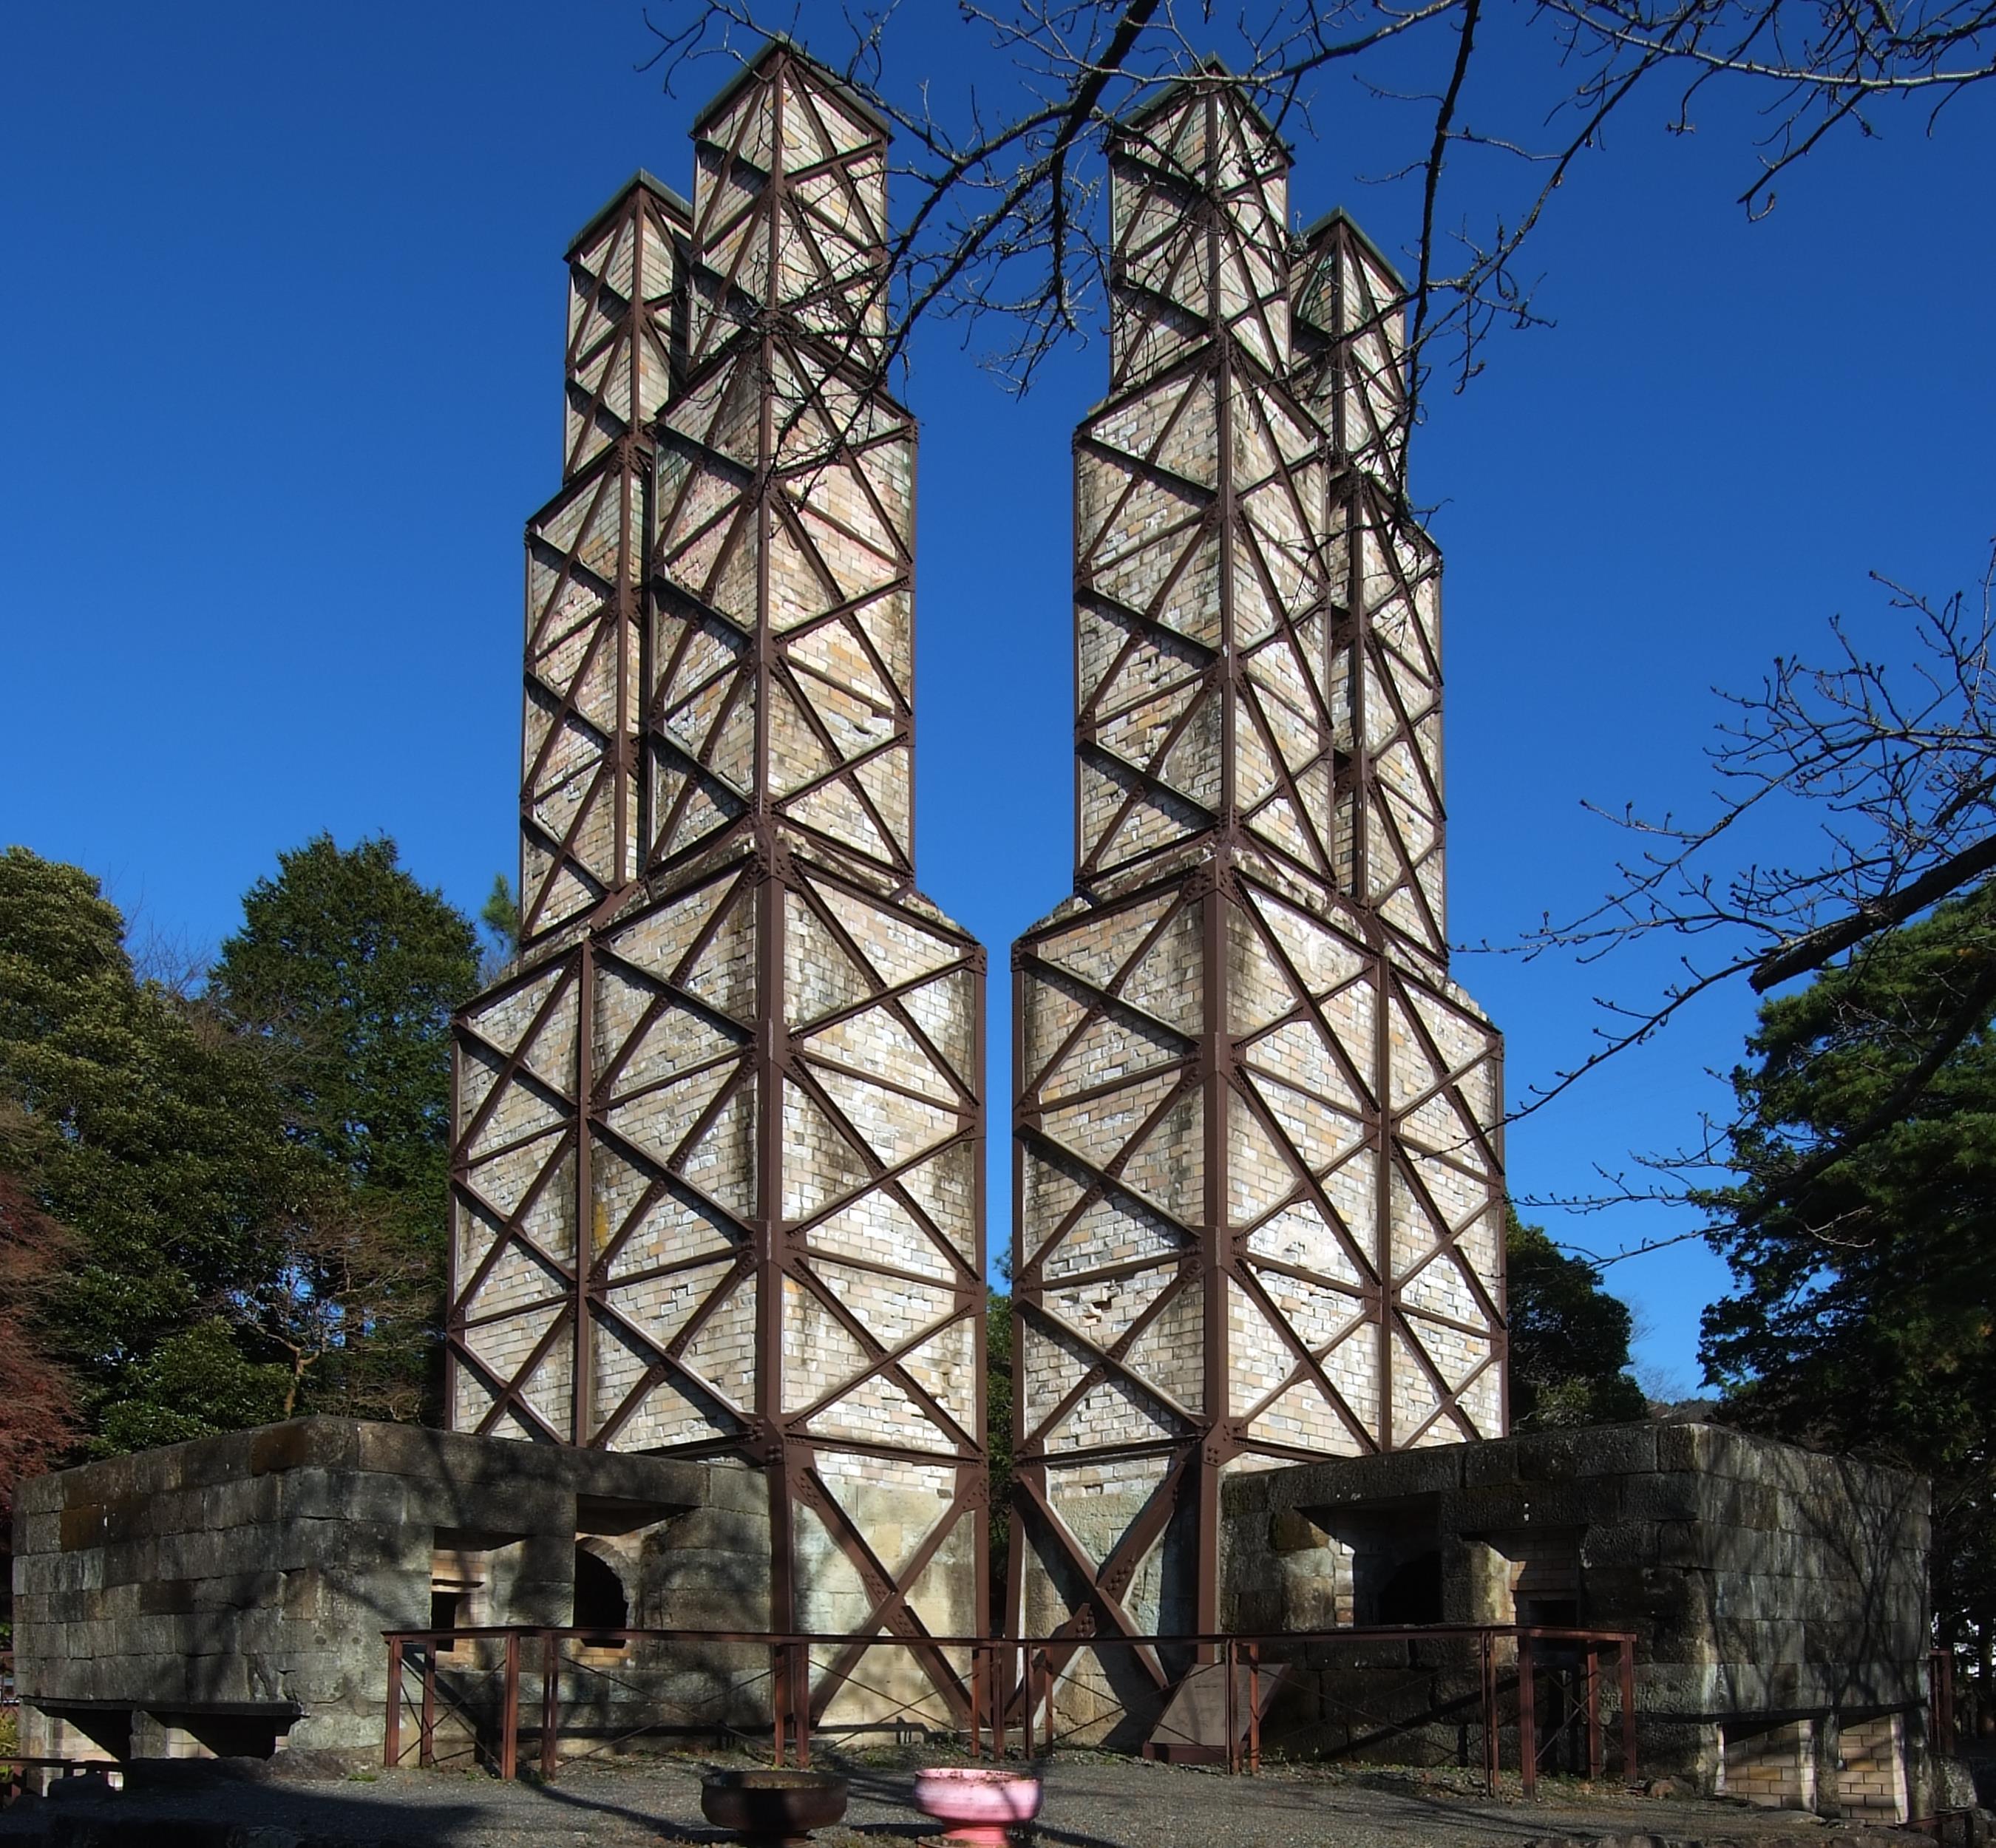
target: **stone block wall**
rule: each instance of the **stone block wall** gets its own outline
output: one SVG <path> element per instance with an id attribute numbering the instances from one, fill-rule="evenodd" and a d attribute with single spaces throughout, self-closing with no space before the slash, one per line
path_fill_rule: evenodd
<path id="1" fill-rule="evenodd" d="M 576 1546 L 591 1534 L 611 1533 L 621 1551 L 630 1621 L 669 1627 L 759 1627 L 766 1619 L 769 1516 L 763 1478 L 739 1465 L 614 1456 L 350 1420 L 307 1419 L 85 1465 L 23 1485 L 15 1513 L 15 1647 L 28 1751 L 54 1754 L 74 1733 L 123 1757 L 205 1750 L 223 1755 L 267 1754 L 276 1745 L 364 1757 L 380 1751 L 386 1685 L 385 1629 L 428 1628 L 438 1585 L 477 1587 L 451 1623 L 569 1625 L 573 1619 Z"/>
<path id="2" fill-rule="evenodd" d="M 1230 1481 L 1225 1494 L 1225 1619 L 1230 1630 L 1259 1634 L 1351 1623 L 1537 1623 L 1634 1632 L 1643 1765 L 1762 1800 L 1871 1813 L 1894 1777 L 1899 1802 L 1927 1775 L 1924 1680 L 1928 1643 L 1926 1487 L 1919 1478 L 1705 1425 L 1641 1424 L 1532 1433 L 1452 1449 L 1318 1464 Z M 1327 1648 L 1289 1693 L 1288 1721 L 1325 1749 L 1448 1761 L 1481 1748 L 1464 1730 L 1475 1719 L 1444 1710 L 1475 1695 L 1475 1663 L 1461 1647 L 1437 1641 L 1385 1646 L 1385 1660 Z M 1354 1709 L 1399 1715 L 1385 1733 L 1349 1723 Z"/>

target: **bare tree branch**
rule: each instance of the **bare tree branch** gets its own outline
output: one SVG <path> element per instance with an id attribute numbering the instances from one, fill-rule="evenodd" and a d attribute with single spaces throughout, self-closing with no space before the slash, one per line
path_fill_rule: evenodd
<path id="1" fill-rule="evenodd" d="M 844 8 L 840 25 L 810 47 L 896 128 L 900 207 L 890 249 L 895 293 L 885 354 L 904 359 L 916 330 L 931 320 L 958 320 L 990 367 L 1023 391 L 1051 351 L 1100 323 L 1109 270 L 1098 153 L 1108 129 L 1165 84 L 1227 55 L 1233 83 L 1285 133 L 1308 129 L 1322 79 L 1341 69 L 1404 112 L 1405 129 L 1386 177 L 1420 177 L 1420 225 L 1408 255 L 1408 364 L 1415 393 L 1443 360 L 1457 391 L 1481 369 L 1482 346 L 1498 327 L 1540 324 L 1520 259 L 1574 163 L 1651 80 L 1682 73 L 1674 126 L 1688 130 L 1693 103 L 1715 80 L 1766 92 L 1766 123 L 1740 199 L 1756 215 L 1770 208 L 1775 177 L 1846 123 L 1871 132 L 1867 109 L 1897 100 L 1945 101 L 1996 74 L 1996 0 L 1918 0 L 1896 14 L 1881 0 L 1549 0 L 1502 20 L 1505 71 L 1489 81 L 1482 0 L 1259 0 L 1227 19 L 1206 0 L 959 0 L 955 10 L 963 49 L 945 77 L 903 74 L 907 9 L 883 0 Z M 654 67 L 671 86 L 713 58 L 737 62 L 798 24 L 800 9 L 759 0 L 656 0 Z M 1454 200 L 1471 184 L 1487 199 L 1493 160 L 1537 170 L 1531 183 L 1467 213 Z M 1434 81 L 1403 94 L 1385 82 L 1379 60 L 1391 52 L 1395 73 L 1431 67 Z M 1515 60 L 1536 55 L 1550 87 L 1518 84 Z M 1477 157 L 1458 189 L 1452 153 Z"/>
<path id="2" fill-rule="evenodd" d="M 1893 611 L 1908 618 L 1914 656 L 1894 671 L 1860 653 L 1841 620 L 1831 625 L 1837 657 L 1825 668 L 1779 659 L 1757 694 L 1730 699 L 1735 715 L 1709 756 L 1719 779 L 1715 813 L 1696 826 L 1623 814 L 1618 824 L 1647 844 L 1599 904 L 1562 923 L 1549 921 L 1514 949 L 1531 958 L 1559 951 L 1588 963 L 1650 940 L 1713 938 L 1729 946 L 1723 955 L 1639 1004 L 1603 1002 L 1609 1019 L 1590 1056 L 1536 1088 L 1517 1116 L 1531 1115 L 1608 1060 L 1654 1037 L 1695 996 L 1740 976 L 1760 994 L 1869 954 L 1897 930 L 1996 876 L 1996 547 L 1975 604 L 1960 593 L 1939 604 L 1883 579 Z M 1760 1206 L 1741 1207 L 1735 1223 L 1744 1226 L 1798 1193 L 1913 1110 L 1947 1060 L 1996 1009 L 1996 945 L 1972 980 L 1931 1023 L 1915 1025 L 1921 1053 L 1881 1105 L 1837 1137 L 1799 1148 Z M 1603 1190 L 1556 1203 L 1571 1210 L 1691 1199 L 1695 1177 L 1724 1167 L 1737 1121 L 1707 1125 L 1698 1146 L 1642 1158 L 1645 1184 L 1605 1175 Z M 1778 862 L 1727 858 L 1745 823 L 1764 814 L 1794 855 Z"/>

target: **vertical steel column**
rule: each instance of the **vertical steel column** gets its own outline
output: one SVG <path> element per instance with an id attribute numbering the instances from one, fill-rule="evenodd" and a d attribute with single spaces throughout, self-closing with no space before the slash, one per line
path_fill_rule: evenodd
<path id="1" fill-rule="evenodd" d="M 595 1241 L 595 1214 L 592 1166 L 592 1121 L 595 1105 L 593 1048 L 595 1002 L 595 962 L 594 939 L 585 936 L 578 948 L 576 1096 L 576 1203 L 574 1226 L 571 1429 L 573 1442 L 578 1447 L 587 1446 L 594 1435 L 591 1289 Z"/>
<path id="2" fill-rule="evenodd" d="M 1481 1688 L 1485 1773 L 1487 1792 L 1494 1798 L 1497 1794 L 1501 1766 L 1501 1739 L 1494 1635 L 1486 1629 L 1480 1636 Z"/>
<path id="3" fill-rule="evenodd" d="M 1217 695 L 1221 702 L 1220 831 L 1210 865 L 1213 883 L 1205 900 L 1205 1007 L 1202 1093 L 1206 1162 L 1206 1223 L 1203 1231 L 1204 1441 L 1197 1465 L 1196 1590 L 1192 1627 L 1209 1633 L 1220 1629 L 1217 1544 L 1221 1481 L 1231 1454 L 1229 1284 L 1232 1260 L 1230 1113 L 1234 1075 L 1229 923 L 1241 806 L 1238 772 L 1237 625 L 1234 576 L 1237 506 L 1234 416 L 1234 358 L 1222 309 L 1223 238 L 1219 213 L 1208 200 L 1206 244 L 1208 298 L 1216 350 L 1217 503 L 1220 638 Z M 1220 95 L 1210 90 L 1203 99 L 1206 146 L 1216 151 L 1222 146 Z"/>
<path id="4" fill-rule="evenodd" d="M 393 1769 L 399 1765 L 401 1753 L 401 1717 L 404 1645 L 399 1635 L 389 1639 L 387 1697 L 385 1712 L 383 1761 L 384 1768 Z"/>
<path id="5" fill-rule="evenodd" d="M 520 1664 L 519 1636 L 518 1631 L 509 1631 L 505 1638 L 503 1699 L 499 1775 L 503 1781 L 515 1780 L 517 1770 L 520 1685 Z"/>
<path id="6" fill-rule="evenodd" d="M 1260 1676 L 1260 1643 L 1257 1642 L 1248 1644 L 1249 1671 L 1249 1712 L 1248 1715 L 1249 1766 L 1250 1773 L 1258 1774 L 1261 1761 L 1261 1702 Z"/>
<path id="7" fill-rule="evenodd" d="M 1230 1776 L 1240 1774 L 1241 1756 L 1237 1710 L 1237 1643 L 1230 1637 L 1225 1642 L 1222 1666 L 1226 1679 L 1224 1692 L 1227 1769 Z"/>
<path id="8" fill-rule="evenodd" d="M 1518 1638 L 1518 1719 L 1521 1773 L 1521 1792 L 1525 1801 L 1530 1802 L 1536 1795 L 1538 1758 L 1534 1650 L 1531 1633 L 1520 1630 Z"/>
<path id="9" fill-rule="evenodd" d="M 1228 1106 L 1232 1071 L 1232 1048 L 1229 1032 L 1228 883 L 1223 862 L 1216 860 L 1206 869 L 1206 886 L 1201 896 L 1203 1017 L 1199 1044 L 1199 1089 L 1203 1113 L 1205 1223 L 1198 1259 L 1203 1291 L 1203 1436 L 1199 1453 L 1192 1462 L 1199 1539 L 1196 1540 L 1195 1597 L 1190 1628 L 1197 1633 L 1210 1633 L 1219 1629 L 1217 1545 L 1221 1476 L 1227 1454 L 1225 1437 L 1230 1382 L 1227 1288 L 1230 1217 Z M 1201 1663 L 1213 1660 L 1211 1647 L 1202 1644 L 1196 1653 Z"/>
<path id="10" fill-rule="evenodd" d="M 785 1763 L 786 1720 L 789 1706 L 787 1657 L 786 1645 L 774 1641 L 769 1644 L 769 1671 L 773 1726 L 773 1764 L 781 1769 Z"/>
<path id="11" fill-rule="evenodd" d="M 1623 1758 L 1623 1775 L 1625 1780 L 1633 1781 L 1637 1774 L 1635 1687 L 1634 1643 L 1633 1638 L 1624 1639 L 1619 1645 L 1619 1679 L 1622 1706 L 1621 1726 Z"/>
<path id="12" fill-rule="evenodd" d="M 983 980 L 976 983 L 970 1067 L 978 1079 L 978 1116 L 972 1169 L 973 1224 L 980 1228 L 987 1226 L 987 1140 L 984 1113 L 987 1107 L 987 992 Z M 990 1604 L 990 1528 L 993 1512 L 988 1457 L 981 1464 L 982 1492 L 972 1503 L 974 1585 L 971 1632 L 979 1638 L 990 1634 L 993 1626 Z M 987 1413 L 985 1400 L 989 1372 L 987 1297 L 979 1295 L 973 1319 L 973 1367 L 977 1387 L 974 1409 L 981 1450 L 985 1446 Z M 976 957 L 980 974 L 984 969 L 986 958 L 981 948 Z M 963 1470 L 958 1469 L 958 1495 L 963 1493 Z M 976 1288 L 983 1293 L 989 1286 L 980 1276 Z"/>
<path id="13" fill-rule="evenodd" d="M 418 1767 L 427 1769 L 434 1767 L 435 1721 L 436 1687 L 436 1639 L 432 1636 L 422 1645 L 424 1656 L 418 1753 Z"/>
<path id="14" fill-rule="evenodd" d="M 756 1048 L 756 1421 L 764 1444 L 771 1531 L 769 1627 L 786 1634 L 796 1629 L 793 1447 L 785 1434 L 783 1380 L 786 1259 L 783 1214 L 784 1154 L 783 1130 L 784 1072 L 788 1049 L 784 1017 L 785 883 L 782 876 L 783 846 L 769 830 L 764 836 L 755 894 L 759 1020 Z M 758 647 L 769 645 L 766 625 Z"/>
<path id="15" fill-rule="evenodd" d="M 792 1671 L 794 1679 L 793 1707 L 795 1723 L 797 1761 L 800 1768 L 807 1769 L 810 1763 L 810 1650 L 807 1642 L 793 1645 Z"/>
<path id="16" fill-rule="evenodd" d="M 1585 1722 L 1586 1729 L 1588 1774 L 1591 1781 L 1601 1777 L 1604 1766 L 1599 1688 L 1599 1650 L 1597 1646 L 1589 1643 L 1585 1650 Z"/>

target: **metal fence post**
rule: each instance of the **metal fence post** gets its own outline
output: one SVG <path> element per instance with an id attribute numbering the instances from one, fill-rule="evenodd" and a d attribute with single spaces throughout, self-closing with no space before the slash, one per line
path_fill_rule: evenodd
<path id="1" fill-rule="evenodd" d="M 1249 1712 L 1248 1715 L 1249 1767 L 1251 1773 L 1258 1774 L 1261 1760 L 1261 1709 L 1259 1643 L 1248 1645 L 1249 1667 Z"/>
<path id="2" fill-rule="evenodd" d="M 403 1643 L 399 1636 L 389 1638 L 387 1693 L 384 1729 L 384 1768 L 395 1769 L 399 1763 L 401 1746 L 400 1727 L 403 1667 Z"/>
<path id="3" fill-rule="evenodd" d="M 559 1767 L 559 1640 L 552 1629 L 544 1633 L 543 1642 L 541 1756 L 541 1774 L 544 1782 L 556 1781 Z"/>
<path id="4" fill-rule="evenodd" d="M 1223 1647 L 1221 1664 L 1225 1678 L 1224 1695 L 1227 1769 L 1230 1776 L 1238 1774 L 1241 1767 L 1240 1733 L 1237 1716 L 1237 1655 L 1236 1642 L 1230 1636 Z"/>
<path id="5" fill-rule="evenodd" d="M 1480 1636 L 1480 1658 L 1485 1767 L 1487 1792 L 1494 1798 L 1496 1795 L 1501 1768 L 1501 1736 L 1499 1730 L 1495 1636 L 1486 1629 Z"/>
<path id="6" fill-rule="evenodd" d="M 1605 1763 L 1599 1702 L 1599 1653 L 1597 1645 L 1588 1644 L 1585 1654 L 1585 1723 L 1586 1726 L 1588 1772 L 1590 1780 L 1599 1780 L 1602 1775 Z"/>
<path id="7" fill-rule="evenodd" d="M 519 1700 L 520 1639 L 518 1630 L 508 1630 L 504 1640 L 504 1678 L 500 1758 L 500 1776 L 503 1781 L 513 1781 L 516 1778 Z"/>
<path id="8" fill-rule="evenodd" d="M 423 1642 L 423 1665 L 418 1764 L 426 1770 L 434 1767 L 437 1655 L 436 1641 L 433 1636 Z"/>
<path id="9" fill-rule="evenodd" d="M 773 1764 L 778 1768 L 783 1767 L 785 1761 L 785 1724 L 789 1698 L 787 1650 L 783 1643 L 773 1641 L 769 1646 L 770 1674 L 773 1726 Z"/>
<path id="10" fill-rule="evenodd" d="M 1634 1657 L 1633 1638 L 1625 1638 L 1619 1643 L 1619 1677 L 1622 1706 L 1621 1722 L 1623 1778 L 1633 1781 L 1637 1775 Z"/>
<path id="11" fill-rule="evenodd" d="M 790 1709 L 797 1725 L 797 1769 L 810 1771 L 810 1645 L 807 1643 L 790 1643 L 790 1672 L 797 1686 Z"/>
<path id="12" fill-rule="evenodd" d="M 1537 1733 L 1533 1640 L 1529 1633 L 1521 1630 L 1519 1634 L 1519 1724 L 1522 1796 L 1526 1802 L 1532 1801 L 1536 1795 L 1538 1750 Z"/>

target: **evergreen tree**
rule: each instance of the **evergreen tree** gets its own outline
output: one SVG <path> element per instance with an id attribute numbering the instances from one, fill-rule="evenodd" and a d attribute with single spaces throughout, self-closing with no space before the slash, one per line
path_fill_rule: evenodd
<path id="1" fill-rule="evenodd" d="M 480 913 L 480 921 L 487 934 L 487 942 L 480 972 L 483 982 L 493 983 L 518 956 L 521 921 L 518 897 L 511 880 L 503 872 L 495 875 L 494 884 Z"/>
<path id="2" fill-rule="evenodd" d="M 1869 945 L 1800 992 L 1767 1003 L 1735 1086 L 1741 1110 L 1730 1155 L 1739 1182 L 1703 1202 L 1725 1222 L 1710 1240 L 1730 1266 L 1736 1289 L 1705 1313 L 1701 1357 L 1733 1420 L 1772 1435 L 1842 1449 L 1921 1471 L 1935 1484 L 1934 1595 L 1945 1637 L 1979 1631 L 1985 1648 L 1996 1622 L 1996 1038 L 1991 1034 L 1996 951 L 1996 898 L 1986 886 Z"/>
<path id="3" fill-rule="evenodd" d="M 478 949 L 476 927 L 439 892 L 423 887 L 400 865 L 394 842 L 377 836 L 344 852 L 325 834 L 279 856 L 278 877 L 258 880 L 243 898 L 244 927 L 223 943 L 209 990 L 226 1018 L 265 1044 L 297 1137 L 341 1168 L 356 1188 L 420 1197 L 439 1220 L 446 1188 L 451 1015 L 477 989 Z"/>
<path id="4" fill-rule="evenodd" d="M 451 1015 L 477 989 L 480 969 L 477 927 L 439 892 L 423 886 L 400 865 L 394 842 L 377 837 L 344 851 L 323 834 L 280 857 L 277 877 L 259 881 L 244 897 L 244 928 L 225 942 L 210 987 L 222 1015 L 263 1051 L 293 1142 L 315 1161 L 320 1177 L 306 1211 L 291 1220 L 280 1261 L 238 1305 L 239 1313 L 291 1369 L 285 1410 L 304 1405 L 411 1417 L 433 1400 L 447 1234 Z"/>
<path id="5" fill-rule="evenodd" d="M 124 946 L 124 921 L 88 875 L 15 847 L 0 854 L 0 1106 L 8 1127 L 0 1156 L 24 1239 L 73 1241 L 60 1275 L 38 1289 L 32 1319 L 40 1342 L 74 1378 L 81 1412 L 100 1448 L 123 1449 L 178 1440 L 274 1415 L 282 1402 L 281 1379 L 243 1341 L 201 1332 L 208 1318 L 267 1272 L 278 1225 L 295 1210 L 305 1185 L 259 1062 L 203 1006 L 136 979 Z"/>
<path id="6" fill-rule="evenodd" d="M 1542 1228 L 1523 1223 L 1507 1206 L 1506 1274 L 1511 1423 L 1518 1430 L 1585 1425 L 1639 1419 L 1647 1414 L 1646 1395 L 1629 1372 L 1633 1320 L 1628 1307 L 1602 1287 L 1599 1271 L 1583 1260 L 1561 1253 Z"/>

